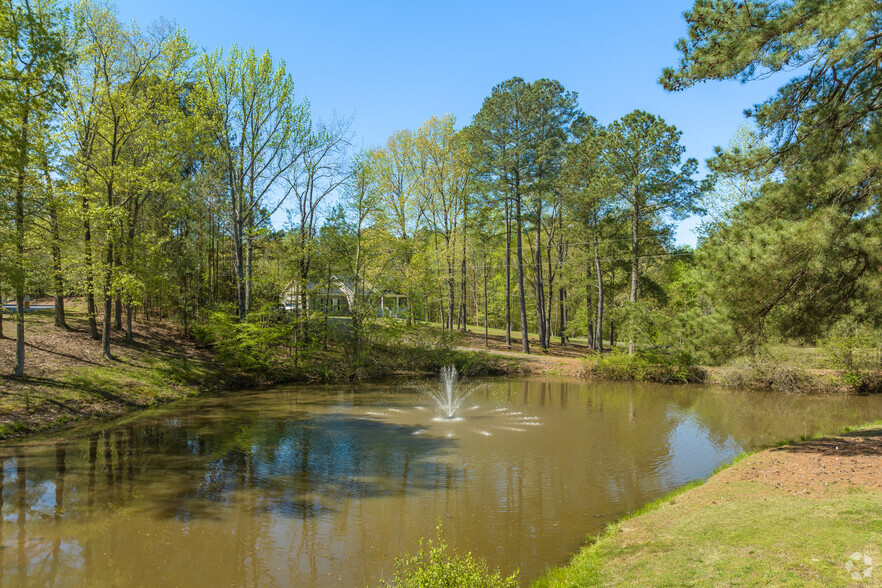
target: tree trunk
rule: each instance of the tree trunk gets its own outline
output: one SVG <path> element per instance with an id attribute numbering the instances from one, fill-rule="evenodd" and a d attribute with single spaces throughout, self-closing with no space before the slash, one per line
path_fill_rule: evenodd
<path id="1" fill-rule="evenodd" d="M 214 228 L 213 211 L 209 205 L 208 220 L 208 236 L 207 259 L 207 287 L 206 296 L 209 304 L 214 304 L 213 291 L 213 285 L 215 280 L 214 265 L 214 258 L 215 254 L 214 245 Z"/>
<path id="2" fill-rule="evenodd" d="M 534 264 L 535 271 L 534 272 L 537 322 L 537 328 L 540 347 L 543 351 L 547 351 L 547 329 L 545 313 L 545 298 L 542 268 L 541 233 L 541 218 L 542 212 L 541 201 L 539 201 L 537 208 L 536 233 Z"/>
<path id="3" fill-rule="evenodd" d="M 113 329 L 118 332 L 122 331 L 122 317 L 123 311 L 122 296 L 117 294 L 114 301 L 114 306 Z M 119 245 L 115 247 L 114 258 L 114 266 L 118 268 L 122 265 L 121 260 L 121 254 L 122 244 L 125 243 L 125 230 L 122 221 L 120 224 L 120 240 Z"/>
<path id="4" fill-rule="evenodd" d="M 516 251 L 518 271 L 519 306 L 521 323 L 522 339 L 522 349 L 524 353 L 530 353 L 528 334 L 524 281 L 523 253 L 522 238 L 522 226 L 521 203 L 520 194 L 516 192 L 515 196 L 516 220 Z"/>
<path id="5" fill-rule="evenodd" d="M 325 318 L 324 322 L 323 345 L 325 352 L 328 348 L 327 342 L 328 330 L 328 315 L 330 310 L 329 305 L 330 294 L 332 274 L 331 273 L 332 267 L 330 253 L 329 251 L 327 278 L 325 302 Z"/>
<path id="6" fill-rule="evenodd" d="M 103 291 L 104 299 L 104 310 L 102 336 L 102 354 L 104 358 L 111 361 L 114 359 L 112 355 L 110 347 L 111 329 L 111 316 L 113 299 L 111 293 L 111 288 L 113 276 L 114 262 L 114 252 L 113 239 L 108 229 L 106 249 Z M 111 174 L 111 177 L 107 184 L 107 202 L 109 209 L 113 210 L 114 202 L 114 193 L 113 178 Z M 114 163 L 114 158 L 111 156 L 111 167 Z"/>
<path id="7" fill-rule="evenodd" d="M 246 304 L 244 283 L 245 279 L 244 274 L 244 256 L 242 236 L 242 228 L 241 223 L 238 219 L 234 219 L 233 227 L 234 229 L 234 246 L 237 302 L 238 316 L 240 321 L 244 321 L 246 317 Z"/>
<path id="8" fill-rule="evenodd" d="M 567 311 L 566 306 L 567 292 L 565 286 L 561 285 L 559 289 L 560 342 L 562 346 L 566 345 L 567 339 L 567 334 L 566 330 L 567 324 Z M 562 214 L 562 205 L 558 206 L 558 229 L 559 233 L 558 248 L 557 267 L 559 272 L 563 272 L 563 267 L 566 250 L 564 240 Z"/>
<path id="9" fill-rule="evenodd" d="M 123 330 L 122 323 L 123 306 L 121 296 L 116 296 L 114 303 L 114 322 L 113 329 L 119 332 Z M 118 267 L 119 263 L 118 258 L 115 262 Z"/>
<path id="10" fill-rule="evenodd" d="M 455 311 L 456 307 L 455 294 L 455 270 L 450 235 L 445 235 L 445 256 L 447 275 L 446 275 L 447 297 L 447 313 L 448 329 L 452 331 L 454 330 Z"/>
<path id="11" fill-rule="evenodd" d="M 44 159 L 44 174 L 47 190 L 47 196 L 49 203 L 50 240 L 53 269 L 54 300 L 55 304 L 54 313 L 54 326 L 66 330 L 71 330 L 66 323 L 64 304 L 63 273 L 62 266 L 60 231 L 58 217 L 58 209 L 53 190 L 47 163 Z M 2 335 L 2 329 L 0 329 L 0 335 Z"/>
<path id="12" fill-rule="evenodd" d="M 554 291 L 553 287 L 554 281 L 554 274 L 551 269 L 551 263 L 548 259 L 548 287 L 545 308 L 546 306 L 546 317 L 545 321 L 546 327 L 546 347 L 550 349 L 551 343 L 551 338 L 553 335 L 553 313 Z"/>
<path id="13" fill-rule="evenodd" d="M 546 252 L 546 259 L 548 271 L 548 283 L 547 296 L 545 300 L 546 314 L 545 325 L 546 323 L 546 347 L 550 349 L 551 343 L 551 339 L 554 334 L 553 325 L 553 309 L 555 297 L 554 292 L 554 281 L 556 274 L 551 254 L 552 250 L 553 234 L 549 234 L 547 244 L 545 248 Z M 552 222 L 554 220 L 552 214 Z"/>
<path id="14" fill-rule="evenodd" d="M 125 340 L 128 342 L 134 342 L 133 333 L 133 319 L 134 309 L 132 304 L 126 304 L 126 319 Z"/>
<path id="15" fill-rule="evenodd" d="M 25 334 L 24 311 L 24 295 L 23 289 L 16 292 L 16 362 L 14 372 L 14 377 L 24 377 L 25 353 Z"/>
<path id="16" fill-rule="evenodd" d="M 590 279 L 590 267 L 586 266 L 585 270 L 586 276 L 586 329 L 589 341 L 589 345 L 592 349 L 595 348 L 595 340 L 594 323 L 592 319 L 592 303 Z"/>
<path id="17" fill-rule="evenodd" d="M 595 269 L 597 284 L 598 302 L 597 307 L 596 330 L 594 338 L 597 350 L 602 356 L 603 352 L 602 331 L 604 312 L 604 287 L 600 261 L 597 235 L 594 236 L 595 264 Z"/>
<path id="18" fill-rule="evenodd" d="M 484 285 L 484 319 L 485 341 L 485 348 L 489 348 L 489 333 L 488 310 L 487 285 L 487 270 L 485 267 L 483 271 Z"/>
<path id="19" fill-rule="evenodd" d="M 633 315 L 637 301 L 638 291 L 639 267 L 639 225 L 640 215 L 639 206 L 635 203 L 633 214 L 632 239 L 633 254 L 631 278 L 631 283 L 630 300 L 631 304 L 630 313 L 630 328 L 628 350 L 629 355 L 633 355 L 635 344 L 634 320 Z"/>
<path id="20" fill-rule="evenodd" d="M 228 170 L 230 185 L 230 193 L 233 216 L 232 226 L 233 230 L 234 262 L 235 267 L 237 311 L 239 320 L 244 321 L 247 315 L 245 289 L 244 285 L 245 279 L 243 242 L 244 238 L 244 205 L 242 201 L 242 195 L 237 193 L 235 186 L 235 171 L 231 163 Z"/>
<path id="21" fill-rule="evenodd" d="M 461 329 L 464 333 L 467 329 L 467 304 L 466 306 L 467 296 L 466 271 L 466 260 L 463 258 L 461 265 L 461 284 L 460 288 L 461 292 L 460 294 L 461 298 L 460 303 Z"/>
<path id="22" fill-rule="evenodd" d="M 505 204 L 505 227 L 506 235 L 505 248 L 505 310 L 506 332 L 506 344 L 509 349 L 512 346 L 511 339 L 511 332 L 512 328 L 511 319 L 511 231 L 510 200 L 506 195 Z"/>
<path id="23" fill-rule="evenodd" d="M 111 241 L 106 245 L 106 253 L 105 260 L 106 266 L 104 276 L 105 277 L 103 290 L 104 300 L 104 311 L 102 335 L 102 354 L 105 359 L 110 360 L 114 360 L 110 347 L 112 305 L 113 301 L 110 288 L 112 283 L 113 273 L 114 249 Z"/>
<path id="24" fill-rule="evenodd" d="M 253 232 L 250 227 L 246 231 L 246 235 L 245 240 L 246 244 L 245 287 L 245 310 L 246 314 L 252 312 L 252 293 L 253 261 Z"/>
<path id="25" fill-rule="evenodd" d="M 560 342 L 561 346 L 565 346 L 567 342 L 566 331 L 566 326 L 567 322 L 565 302 L 566 302 L 566 289 L 562 287 L 559 290 L 559 314 L 560 328 L 559 326 Z"/>
<path id="26" fill-rule="evenodd" d="M 106 238 L 106 248 L 103 291 L 104 301 L 104 310 L 102 336 L 102 354 L 104 358 L 110 361 L 114 360 L 110 347 L 112 310 L 113 301 L 112 290 L 114 266 L 117 252 L 114 246 L 113 231 L 108 227 Z M 121 116 L 115 116 L 113 120 L 113 134 L 112 139 L 109 143 L 110 162 L 110 169 L 109 176 L 106 181 L 106 203 L 109 211 L 113 211 L 116 207 L 115 194 L 115 174 L 117 157 L 119 153 L 119 134 L 121 122 Z"/>
<path id="27" fill-rule="evenodd" d="M 25 176 L 28 165 L 28 134 L 29 102 L 25 101 L 20 130 L 20 146 L 15 194 L 15 211 L 16 259 L 18 266 L 18 271 L 15 275 L 16 309 L 16 361 L 14 371 L 14 377 L 24 377 L 25 349 L 24 298 L 25 294 L 26 280 L 24 255 L 25 239 L 25 216 L 24 212 Z"/>
<path id="28" fill-rule="evenodd" d="M 302 331 L 303 344 L 308 344 L 310 340 L 309 327 L 309 322 L 308 293 L 306 289 L 311 263 L 310 243 L 306 239 L 306 233 L 309 229 L 301 222 L 300 254 L 300 258 L 298 262 L 298 274 L 300 282 L 301 302 L 302 314 L 298 316 L 302 318 L 300 326 Z M 249 275 L 247 291 L 247 296 L 249 306 L 251 297 L 250 288 L 252 246 L 249 240 L 248 255 L 248 275 Z"/>
<path id="29" fill-rule="evenodd" d="M 442 325 L 442 331 L 447 330 L 447 318 L 444 309 L 444 291 L 443 287 L 439 282 L 439 315 L 440 321 Z"/>
<path id="30" fill-rule="evenodd" d="M 449 330 L 454 331 L 455 294 L 455 282 L 453 268 L 449 266 L 449 270 L 447 282 L 448 304 L 448 326 Z"/>
<path id="31" fill-rule="evenodd" d="M 89 329 L 89 335 L 92 340 L 100 340 L 100 337 L 97 326 L 95 297 L 94 296 L 94 272 L 92 256 L 91 223 L 88 196 L 83 196 L 82 207 L 84 218 L 84 262 L 86 269 L 86 298 Z"/>
<path id="32" fill-rule="evenodd" d="M 360 330 L 361 326 L 360 321 L 360 315 L 361 307 L 358 292 L 358 282 L 361 270 L 361 224 L 356 233 L 355 274 L 353 288 L 353 297 L 350 312 L 352 318 L 352 322 L 354 338 L 354 351 L 357 358 L 360 352 L 361 336 Z"/>
<path id="33" fill-rule="evenodd" d="M 132 201 L 126 245 L 127 245 L 126 259 L 130 267 L 134 264 L 134 241 L 140 205 L 138 198 L 134 198 Z M 130 296 L 129 301 L 126 307 L 126 318 L 125 341 L 130 343 L 134 342 L 133 327 L 133 315 L 134 311 Z"/>
<path id="34" fill-rule="evenodd" d="M 461 275 L 461 294 L 460 303 L 461 329 L 464 333 L 467 329 L 467 308 L 466 304 L 467 298 L 467 281 L 466 277 L 467 273 L 466 261 L 467 253 L 467 223 L 468 203 L 464 203 L 463 215 L 462 236 L 463 244 L 462 248 Z"/>

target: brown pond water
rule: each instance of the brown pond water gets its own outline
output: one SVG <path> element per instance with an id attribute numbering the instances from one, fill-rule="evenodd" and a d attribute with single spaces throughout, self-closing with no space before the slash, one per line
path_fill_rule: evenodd
<path id="1" fill-rule="evenodd" d="M 436 522 L 443 522 L 446 540 L 459 551 L 470 551 L 508 572 L 519 566 L 524 584 L 577 550 L 587 534 L 687 481 L 704 477 L 739 453 L 784 439 L 882 418 L 881 397 L 807 397 L 717 390 L 707 387 L 583 382 L 553 378 L 488 381 L 461 408 L 462 420 L 440 419 L 425 390 L 430 384 L 308 387 L 293 386 L 188 400 L 96 429 L 34 439 L 20 445 L 1 445 L 0 585 L 245 586 L 373 586 L 392 572 L 394 556 L 417 549 L 418 538 L 434 536 Z"/>

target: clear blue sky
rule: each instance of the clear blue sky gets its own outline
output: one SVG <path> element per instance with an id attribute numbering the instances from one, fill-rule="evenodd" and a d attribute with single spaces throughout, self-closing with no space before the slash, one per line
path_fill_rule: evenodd
<path id="1" fill-rule="evenodd" d="M 678 62 L 674 44 L 687 30 L 681 13 L 693 4 L 688 0 L 647 0 L 532 2 L 509 0 L 361 2 L 255 0 L 250 2 L 227 0 L 117 0 L 120 17 L 144 25 L 162 16 L 183 26 L 196 46 L 209 50 L 234 44 L 270 50 L 275 59 L 284 59 L 300 96 L 309 98 L 314 116 L 327 116 L 334 112 L 353 117 L 357 143 L 368 146 L 382 143 L 394 130 L 417 127 L 430 116 L 453 113 L 461 125 L 468 123 L 494 85 L 515 75 L 531 80 L 543 77 L 558 79 L 567 89 L 578 91 L 581 109 L 606 124 L 637 108 L 659 115 L 682 130 L 688 157 L 709 158 L 715 145 L 726 145 L 743 116 L 743 110 L 771 95 L 783 81 L 778 78 L 742 85 L 731 81 L 706 84 L 681 93 L 667 94 L 656 82 L 663 67 Z M 678 242 L 694 244 L 694 219 L 681 225 Z"/>

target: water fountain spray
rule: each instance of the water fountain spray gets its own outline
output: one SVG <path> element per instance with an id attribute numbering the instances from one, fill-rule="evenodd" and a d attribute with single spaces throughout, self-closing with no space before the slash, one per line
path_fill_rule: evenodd
<path id="1" fill-rule="evenodd" d="M 440 379 L 441 385 L 439 390 L 429 390 L 430 396 L 434 399 L 439 409 L 443 412 L 446 419 L 453 420 L 457 418 L 456 415 L 457 411 L 471 394 L 473 389 L 460 390 L 458 383 L 458 374 L 455 366 L 446 366 L 441 368 L 440 375 Z"/>

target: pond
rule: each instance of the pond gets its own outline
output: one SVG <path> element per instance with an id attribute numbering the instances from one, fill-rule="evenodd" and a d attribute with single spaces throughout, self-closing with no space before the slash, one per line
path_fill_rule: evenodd
<path id="1" fill-rule="evenodd" d="M 738 454 L 782 440 L 882 418 L 882 397 L 790 396 L 771 393 L 721 391 L 710 387 L 602 383 L 549 377 L 469 382 L 471 393 L 453 418 L 446 418 L 429 394 L 439 383 L 283 387 L 191 399 L 102 426 L 0 446 L 0 585 L 110 585 L 373 586 L 392 573 L 394 557 L 417 549 L 419 537 L 434 537 L 436 524 L 442 523 L 446 540 L 459 551 L 470 551 L 507 573 L 518 567 L 525 583 L 576 552 L 588 534 L 689 480 L 702 478 Z"/>

